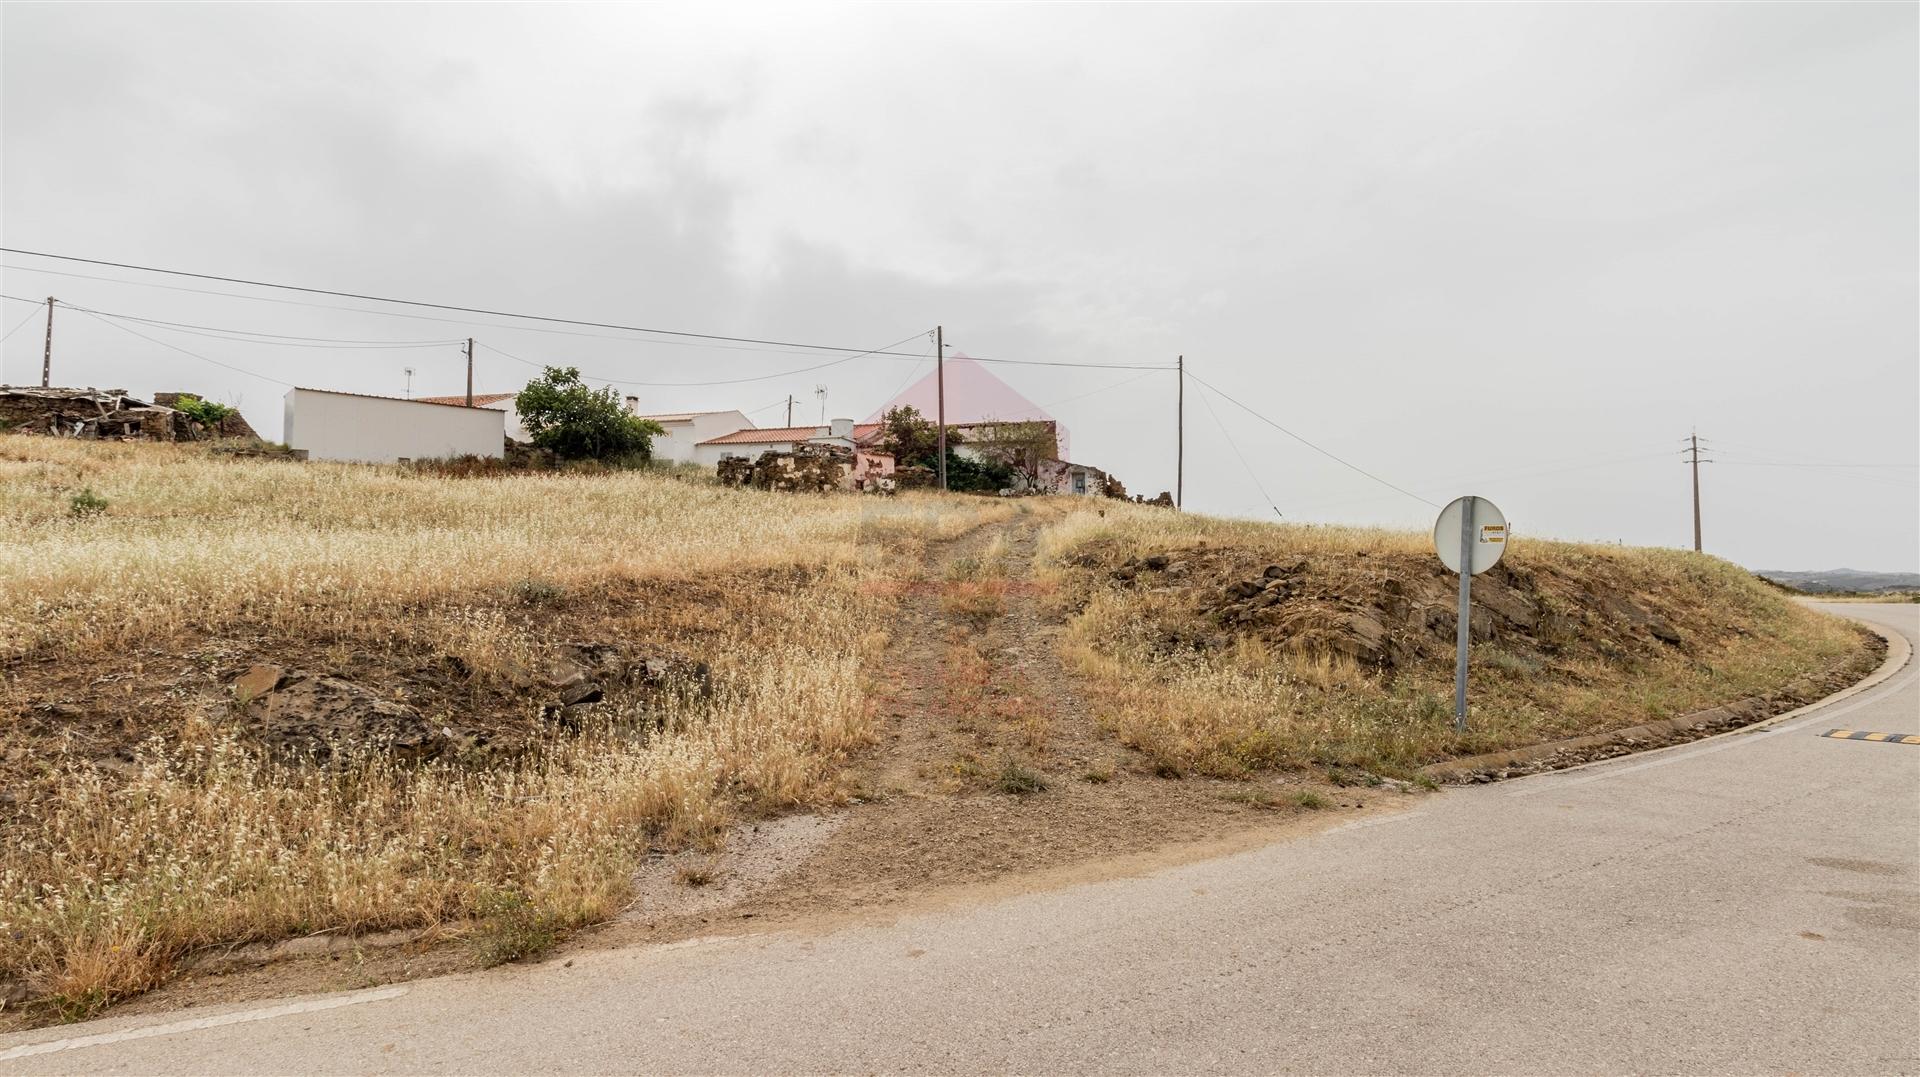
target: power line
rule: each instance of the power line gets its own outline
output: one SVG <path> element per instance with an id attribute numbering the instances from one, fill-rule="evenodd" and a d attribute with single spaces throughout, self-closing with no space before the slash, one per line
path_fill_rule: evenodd
<path id="1" fill-rule="evenodd" d="M 0 335 L 0 342 L 3 342 L 28 324 L 40 317 L 40 312 L 36 311 L 31 313 L 19 323 L 7 331 L 4 335 Z"/>
<path id="2" fill-rule="evenodd" d="M 336 305 L 185 287 L 17 265 L 0 265 L 0 270 L 27 272 L 135 287 L 152 288 L 254 302 L 263 302 L 317 309 L 466 326 L 482 326 L 518 332 L 531 332 L 659 346 L 786 354 L 806 354 L 810 351 L 855 351 L 821 345 L 797 344 L 766 347 L 687 340 L 639 340 L 629 337 L 557 329 L 543 325 L 516 325 Z M 1029 360 L 966 356 L 972 361 L 999 365 L 1044 366 L 1089 369 L 1175 369 L 1170 366 L 1118 363 Z M 899 362 L 923 358 L 912 353 L 882 351 L 860 353 L 882 355 Z M 498 317 L 536 319 L 541 317 L 500 311 Z M 663 333 L 671 332 L 620 326 L 606 326 L 627 331 Z M 747 341 L 752 338 L 713 337 L 717 340 Z M 603 323 L 573 323 L 598 327 Z M 378 300 L 401 303 L 412 302 L 401 300 Z M 468 308 L 446 308 L 462 312 Z"/>
<path id="3" fill-rule="evenodd" d="M 1350 470 L 1386 487 L 1435 508 L 1442 508 L 1439 504 L 1384 479 L 1342 458 L 1284 427 L 1215 387 L 1189 370 L 1187 375 L 1229 402 L 1292 439 Z"/>
<path id="4" fill-rule="evenodd" d="M 543 326 L 511 325 L 496 322 L 434 316 L 310 302 L 267 296 L 259 296 L 52 270 L 37 267 L 0 265 L 0 270 L 34 273 L 134 287 L 149 288 L 246 301 L 436 323 L 469 327 L 478 326 L 516 332 L 526 332 L 666 347 L 711 349 L 776 354 L 802 355 L 811 353 L 784 349 L 682 341 L 647 340 L 604 333 L 580 332 Z M 22 300 L 35 303 L 40 300 Z"/>
<path id="5" fill-rule="evenodd" d="M 392 341 L 328 338 L 259 332 L 173 322 L 60 303 L 64 308 L 194 335 L 237 342 L 289 347 L 403 349 L 453 346 L 462 343 L 459 338 L 425 341 Z"/>
<path id="6" fill-rule="evenodd" d="M 288 388 L 296 388 L 293 384 L 217 360 L 146 335 L 88 310 L 77 308 L 69 308 L 126 333 L 160 346 L 216 366 Z"/>
<path id="7" fill-rule="evenodd" d="M 706 341 L 717 341 L 819 351 L 856 352 L 860 355 L 885 354 L 920 359 L 914 354 L 787 341 L 637 326 L 406 299 L 162 268 L 21 249 L 0 247 L 0 252 L 112 268 L 247 286 L 477 315 L 508 318 L 552 324 L 605 329 Z M 979 362 L 1019 365 L 1145 369 L 1137 364 L 1102 364 L 984 358 L 975 358 Z"/>
<path id="8" fill-rule="evenodd" d="M 706 387 L 742 384 L 779 378 L 835 366 L 871 355 L 886 354 L 888 350 L 922 335 L 917 332 L 908 337 L 879 349 L 846 356 L 799 369 L 743 378 L 707 381 L 685 381 L 663 382 L 637 381 L 590 374 L 582 375 L 592 380 L 633 387 Z M 517 362 L 540 369 L 554 364 L 536 363 L 481 341 L 479 346 Z"/>
<path id="9" fill-rule="evenodd" d="M 431 309 L 559 324 L 698 339 L 842 352 L 856 349 L 796 342 L 644 327 L 431 302 L 201 273 L 19 249 L 0 247 L 4 253 L 224 283 Z"/>
<path id="10" fill-rule="evenodd" d="M 1271 499 L 1257 475 L 1220 419 L 1207 394 L 1203 392 L 1200 397 L 1214 421 L 1257 489 L 1278 517 L 1284 518 L 1284 514 Z"/>

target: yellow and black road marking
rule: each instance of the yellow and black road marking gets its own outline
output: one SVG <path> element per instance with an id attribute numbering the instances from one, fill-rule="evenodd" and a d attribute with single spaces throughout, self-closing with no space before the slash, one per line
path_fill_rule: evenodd
<path id="1" fill-rule="evenodd" d="M 1820 735 L 1829 738 L 1915 745 L 1920 745 L 1920 735 L 1838 729 L 1832 729 Z"/>

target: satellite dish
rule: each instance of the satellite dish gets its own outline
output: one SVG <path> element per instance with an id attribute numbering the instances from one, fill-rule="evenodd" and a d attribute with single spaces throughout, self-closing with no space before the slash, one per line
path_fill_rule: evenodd
<path id="1" fill-rule="evenodd" d="M 1437 554 L 1448 569 L 1457 573 L 1461 571 L 1463 547 L 1471 550 L 1471 574 L 1480 574 L 1497 564 L 1503 556 L 1509 535 L 1508 520 L 1490 500 L 1468 495 L 1455 500 L 1442 509 L 1434 529 L 1434 543 Z M 1463 545 L 1463 521 L 1470 509 L 1471 517 L 1466 521 L 1471 530 Z"/>

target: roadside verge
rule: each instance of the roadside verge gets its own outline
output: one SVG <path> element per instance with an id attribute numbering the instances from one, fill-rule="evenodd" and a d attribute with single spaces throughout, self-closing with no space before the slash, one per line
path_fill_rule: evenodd
<path id="1" fill-rule="evenodd" d="M 1887 680 L 1912 660 L 1912 644 L 1900 633 L 1866 621 L 1855 621 L 1881 639 L 1884 652 L 1881 662 L 1863 677 L 1852 676 L 1873 645 L 1833 665 L 1811 682 L 1817 686 L 1845 685 L 1808 701 L 1799 693 L 1784 691 L 1749 697 L 1733 703 L 1667 719 L 1611 731 L 1435 763 L 1422 768 L 1420 774 L 1443 784 L 1472 784 L 1499 781 L 1548 771 L 1569 769 L 1622 756 L 1769 727 L 1854 696 Z"/>

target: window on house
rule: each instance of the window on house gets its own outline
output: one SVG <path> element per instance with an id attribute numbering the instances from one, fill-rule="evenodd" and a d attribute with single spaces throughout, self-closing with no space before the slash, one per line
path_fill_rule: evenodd
<path id="1" fill-rule="evenodd" d="M 1074 493 L 1084 495 L 1087 491 L 1087 473 L 1078 471 L 1073 474 L 1073 487 Z"/>

